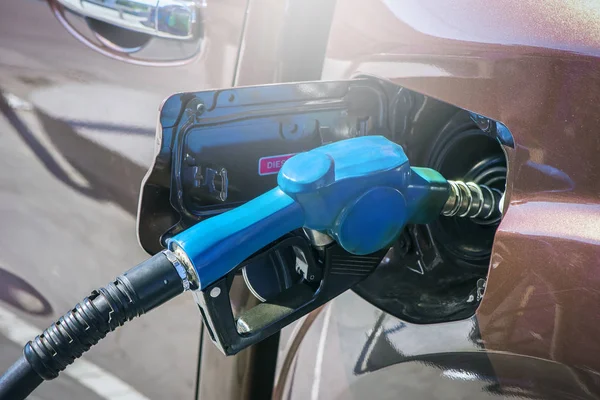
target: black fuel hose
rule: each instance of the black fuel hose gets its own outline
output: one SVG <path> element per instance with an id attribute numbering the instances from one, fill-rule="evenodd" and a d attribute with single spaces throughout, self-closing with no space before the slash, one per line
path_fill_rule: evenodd
<path id="1" fill-rule="evenodd" d="M 24 347 L 23 354 L 0 379 L 0 400 L 17 400 L 24 399 L 44 381 L 56 378 L 60 372 L 109 333 L 130 320 L 147 312 L 173 298 L 188 288 L 185 273 L 171 252 L 161 252 L 131 269 L 104 287 L 94 291 L 87 297 Z"/>

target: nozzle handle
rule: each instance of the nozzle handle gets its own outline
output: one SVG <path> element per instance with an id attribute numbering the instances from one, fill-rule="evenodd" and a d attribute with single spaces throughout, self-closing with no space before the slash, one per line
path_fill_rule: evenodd
<path id="1" fill-rule="evenodd" d="M 304 213 L 301 206 L 279 188 L 275 188 L 237 208 L 201 222 L 169 239 L 168 244 L 170 250 L 175 251 L 178 247 L 183 250 L 196 271 L 200 290 L 204 290 L 207 286 L 224 276 L 249 256 L 286 234 L 303 226 L 304 222 Z"/>

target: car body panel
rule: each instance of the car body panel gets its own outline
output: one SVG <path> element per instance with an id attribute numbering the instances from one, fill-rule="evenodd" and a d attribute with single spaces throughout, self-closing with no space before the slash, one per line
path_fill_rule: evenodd
<path id="1" fill-rule="evenodd" d="M 516 395 L 507 388 L 521 387 L 521 397 L 550 398 L 559 393 L 559 397 L 589 398 L 598 396 L 598 337 L 597 310 L 599 305 L 597 273 L 599 255 L 599 186 L 595 171 L 598 166 L 598 142 L 595 128 L 598 124 L 599 38 L 600 15 L 597 8 L 585 2 L 526 2 L 500 1 L 485 4 L 472 1 L 457 1 L 443 5 L 434 1 L 378 1 L 369 3 L 348 0 L 337 1 L 323 71 L 323 79 L 342 79 L 361 74 L 375 75 L 407 88 L 504 123 L 514 135 L 515 148 L 506 148 L 509 171 L 504 217 L 496 235 L 486 290 L 481 306 L 472 320 L 426 326 L 407 325 L 401 330 L 407 334 L 412 331 L 421 338 L 412 350 L 405 348 L 407 342 L 391 342 L 405 353 L 412 353 L 411 362 L 422 360 L 426 365 L 432 354 L 457 351 L 456 362 L 460 370 L 460 352 L 477 350 L 487 353 L 495 381 L 502 389 L 496 395 L 502 397 Z M 327 341 L 339 342 L 347 361 L 342 362 L 331 346 L 326 346 L 322 360 L 330 360 L 319 370 L 331 372 L 331 359 L 344 374 L 353 374 L 351 365 L 358 361 L 347 353 L 357 339 L 349 338 L 346 325 L 335 321 L 341 309 L 350 308 L 340 298 L 334 302 Z M 466 324 L 477 327 L 476 346 L 468 340 L 456 347 L 438 348 L 439 342 L 446 343 L 446 332 Z M 353 321 L 372 321 L 355 328 L 363 338 L 369 336 L 376 324 L 372 316 L 380 313 L 376 308 L 365 306 L 362 314 L 352 311 Z M 526 361 L 508 362 L 493 354 L 509 354 L 516 360 L 539 360 L 537 367 L 524 370 L 519 381 L 514 379 L 515 366 Z M 296 357 L 313 359 L 318 352 L 311 344 L 320 334 L 309 332 Z M 552 375 L 554 382 L 565 381 L 565 391 L 549 391 L 546 381 Z M 412 386 L 399 379 L 393 387 L 397 394 Z M 298 373 L 292 379 L 299 393 L 306 390 Z M 450 395 L 446 392 L 428 398 L 465 398 L 460 394 Z M 323 371 L 324 392 L 331 386 L 332 378 Z M 353 377 L 346 389 L 358 390 L 360 380 Z M 463 383 L 478 375 L 474 372 L 455 379 Z M 322 393 L 325 398 L 345 397 L 342 389 L 333 395 Z M 362 379 L 374 388 L 385 381 Z"/>

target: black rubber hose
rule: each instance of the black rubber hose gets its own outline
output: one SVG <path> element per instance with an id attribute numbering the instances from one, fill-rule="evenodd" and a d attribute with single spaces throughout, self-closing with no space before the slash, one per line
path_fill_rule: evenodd
<path id="1" fill-rule="evenodd" d="M 56 378 L 58 374 L 110 332 L 132 319 L 145 313 L 171 299 L 184 291 L 183 281 L 175 267 L 163 252 L 158 254 L 131 269 L 103 288 L 96 290 L 33 340 L 24 345 L 23 356 L 0 378 L 0 400 L 17 400 L 26 398 L 42 381 Z"/>
<path id="2" fill-rule="evenodd" d="M 36 373 L 26 359 L 23 354 L 9 369 L 0 379 L 0 399 L 24 399 L 38 386 L 43 382 L 43 378 Z"/>

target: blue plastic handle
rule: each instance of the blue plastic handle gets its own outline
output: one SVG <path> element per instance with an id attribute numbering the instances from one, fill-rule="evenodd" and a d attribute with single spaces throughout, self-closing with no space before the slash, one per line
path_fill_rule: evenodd
<path id="1" fill-rule="evenodd" d="M 284 165 L 278 175 L 278 187 L 237 208 L 199 223 L 169 240 L 169 248 L 180 247 L 187 255 L 198 275 L 201 290 L 226 275 L 247 257 L 289 232 L 301 227 L 318 230 L 331 236 L 348 252 L 359 255 L 372 253 L 390 245 L 408 222 L 424 223 L 438 216 L 447 196 L 446 181 L 436 171 L 425 169 L 411 169 L 402 147 L 380 136 L 367 136 L 333 143 L 290 158 Z"/>
<path id="2" fill-rule="evenodd" d="M 303 211 L 299 204 L 279 189 L 275 188 L 235 209 L 208 219 L 178 234 L 169 241 L 169 246 L 172 251 L 174 246 L 178 246 L 183 249 L 194 266 L 200 282 L 200 289 L 204 288 L 223 276 L 249 256 L 287 233 L 303 226 L 304 218 Z"/>

